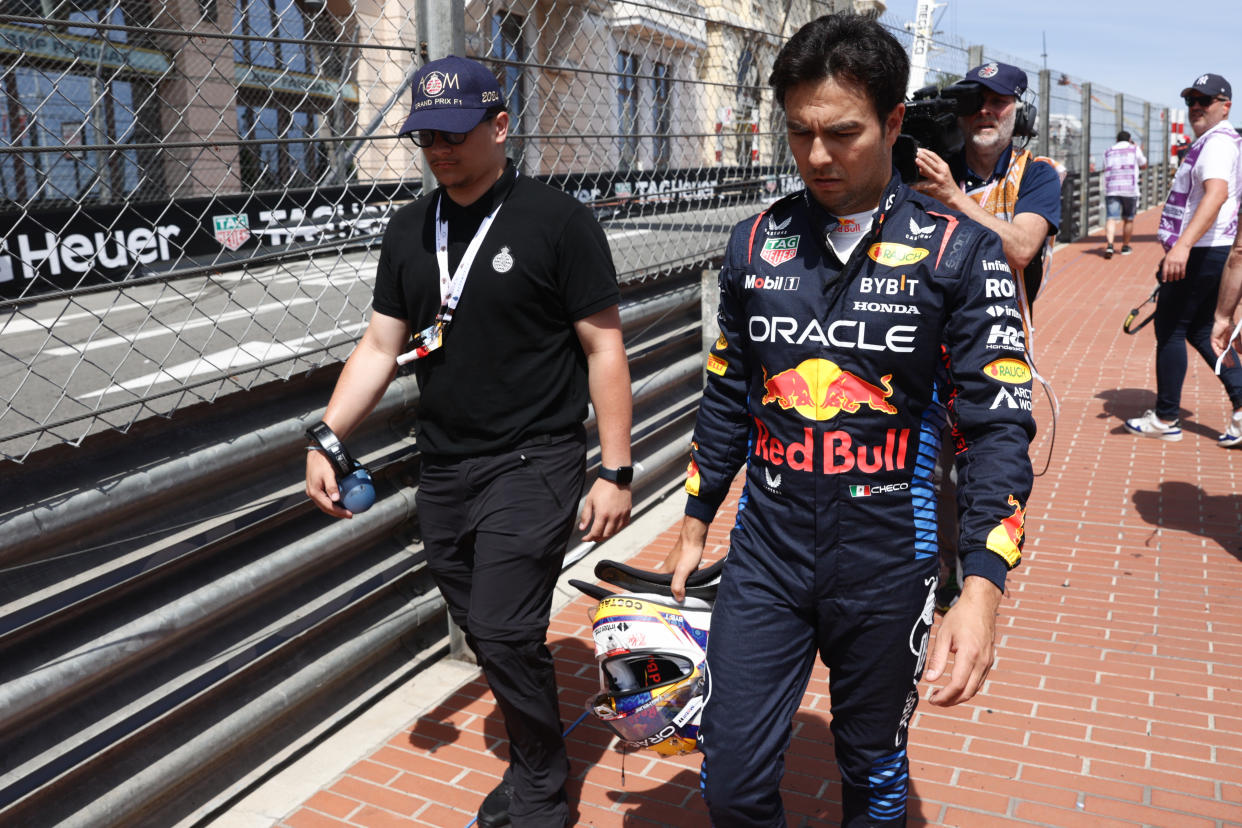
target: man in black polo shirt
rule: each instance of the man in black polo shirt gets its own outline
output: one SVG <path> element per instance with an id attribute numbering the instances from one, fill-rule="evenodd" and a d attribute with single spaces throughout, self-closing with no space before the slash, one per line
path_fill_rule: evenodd
<path id="1" fill-rule="evenodd" d="M 401 132 L 414 140 L 441 187 L 395 214 L 383 238 L 369 328 L 348 360 L 325 412 L 324 423 L 343 438 L 372 410 L 401 363 L 412 360 L 420 389 L 418 443 L 423 459 L 417 502 L 428 566 L 480 664 L 502 712 L 510 742 L 510 767 L 479 810 L 479 825 L 564 826 L 570 817 L 564 787 L 568 772 L 552 658 L 545 644 L 551 600 L 584 483 L 587 399 L 595 405 L 603 469 L 587 496 L 578 527 L 588 540 L 603 540 L 623 528 L 629 517 L 631 390 L 618 309 L 619 294 L 606 236 L 587 208 L 565 193 L 517 173 L 504 148 L 509 120 L 497 80 L 484 65 L 457 56 L 427 63 L 414 78 L 412 110 Z M 308 452 L 307 492 L 322 510 L 337 517 L 351 517 L 340 505 L 334 472 L 321 452 Z"/>

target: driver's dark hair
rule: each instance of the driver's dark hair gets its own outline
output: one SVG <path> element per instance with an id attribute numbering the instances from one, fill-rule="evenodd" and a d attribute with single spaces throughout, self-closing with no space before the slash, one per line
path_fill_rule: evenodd
<path id="1" fill-rule="evenodd" d="M 807 23 L 791 37 L 777 55 L 768 82 L 774 89 L 776 102 L 784 109 L 787 90 L 804 83 L 815 83 L 831 78 L 858 86 L 864 90 L 881 122 L 896 106 L 904 101 L 909 71 L 909 60 L 903 47 L 883 26 L 870 17 L 852 14 L 828 14 Z"/>
<path id="2" fill-rule="evenodd" d="M 1117 142 L 1127 142 L 1131 140 L 1131 136 L 1129 132 L 1125 130 L 1122 130 L 1117 133 Z"/>

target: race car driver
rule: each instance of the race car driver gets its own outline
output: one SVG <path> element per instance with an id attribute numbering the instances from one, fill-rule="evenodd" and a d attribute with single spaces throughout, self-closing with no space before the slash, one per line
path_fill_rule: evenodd
<path id="1" fill-rule="evenodd" d="M 778 54 L 770 80 L 787 119 L 789 144 L 806 188 L 734 228 L 720 275 L 719 338 L 707 357 L 708 381 L 698 416 L 686 488 L 689 494 L 679 539 L 663 564 L 679 597 L 686 578 L 701 562 L 707 529 L 739 468 L 746 463 L 746 482 L 713 614 L 707 659 L 711 686 L 700 733 L 705 797 L 714 825 L 785 825 L 779 787 L 793 720 L 818 652 L 829 669 L 835 751 L 843 781 L 843 825 L 904 825 L 908 784 L 907 734 L 925 664 L 937 582 L 936 494 L 931 475 L 948 409 L 955 413 L 963 439 L 956 457 L 964 508 L 959 531 L 965 577 L 962 598 L 944 618 L 928 666 L 928 680 L 940 679 L 954 654 L 950 680 L 928 695 L 934 705 L 955 705 L 976 695 L 992 664 L 996 615 L 1008 570 L 1018 564 L 1032 474 L 1027 452 L 1035 427 L 1014 284 L 998 235 L 903 185 L 891 166 L 891 151 L 903 117 L 908 65 L 902 46 L 876 22 L 852 15 L 826 15 L 802 27 Z"/>

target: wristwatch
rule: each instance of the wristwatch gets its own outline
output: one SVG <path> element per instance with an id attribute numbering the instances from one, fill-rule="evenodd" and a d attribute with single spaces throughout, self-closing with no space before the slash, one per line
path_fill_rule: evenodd
<path id="1" fill-rule="evenodd" d="M 344 477 L 352 472 L 355 464 L 353 459 L 337 436 L 327 424 L 321 421 L 306 429 L 306 434 L 310 441 L 328 457 L 338 477 Z"/>
<path id="2" fill-rule="evenodd" d="M 599 478 L 613 482 L 619 485 L 628 485 L 632 482 L 633 476 L 633 466 L 622 466 L 615 468 L 609 468 L 601 465 L 598 474 Z"/>

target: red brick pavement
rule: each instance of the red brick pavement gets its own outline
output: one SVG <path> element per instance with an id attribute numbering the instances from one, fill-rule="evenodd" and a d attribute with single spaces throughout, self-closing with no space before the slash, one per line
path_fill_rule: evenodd
<path id="1" fill-rule="evenodd" d="M 1124 433 L 1120 421 L 1154 405 L 1152 326 L 1128 337 L 1120 327 L 1126 312 L 1149 294 L 1159 254 L 1152 211 L 1137 220 L 1136 254 L 1104 261 L 1099 237 L 1064 247 L 1055 254 L 1051 280 L 1037 306 L 1039 368 L 1056 388 L 1061 407 L 1053 446 L 1050 407 L 1041 393 L 1035 401 L 1041 433 L 1031 449 L 1038 471 L 1051 450 L 1049 471 L 1037 479 L 1027 515 L 1026 560 L 1011 577 L 998 632 L 998 657 L 983 695 L 949 711 L 921 704 L 911 728 L 913 826 L 1242 826 L 1242 494 L 1242 452 L 1221 450 L 1214 441 L 1228 414 L 1228 401 L 1208 369 L 1193 352 L 1183 398 L 1185 440 L 1175 444 L 1140 438 Z M 483 680 L 475 679 L 407 726 L 282 821 L 287 828 L 401 825 L 466 826 L 504 768 L 505 744 L 497 710 Z M 698 756 L 673 759 L 619 750 L 604 727 L 588 718 L 574 728 L 568 740 L 574 769 L 570 792 L 579 826 L 707 825 L 697 789 Z M 827 674 L 821 665 L 814 674 L 795 724 L 783 789 L 791 825 L 831 825 L 839 820 L 840 785 L 832 754 Z M 555 615 L 549 639 L 557 659 L 565 722 L 577 720 L 596 681 L 583 597 Z M 663 558 L 675 536 L 671 527 L 631 562 L 648 567 Z M 717 556 L 724 553 L 733 500 L 717 520 L 710 539 Z"/>

